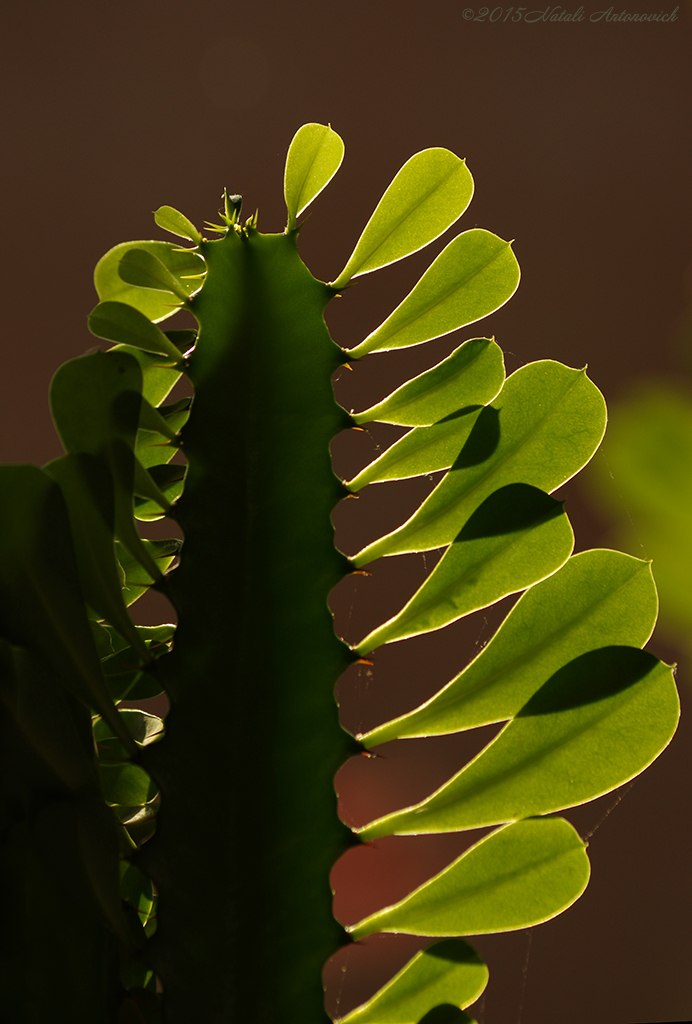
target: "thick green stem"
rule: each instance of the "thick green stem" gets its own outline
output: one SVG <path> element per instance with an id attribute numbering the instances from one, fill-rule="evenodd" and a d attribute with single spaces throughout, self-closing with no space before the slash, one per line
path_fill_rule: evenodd
<path id="1" fill-rule="evenodd" d="M 333 400 L 330 378 L 341 357 L 326 328 L 322 312 L 333 291 L 312 277 L 297 255 L 296 236 L 231 232 L 222 240 L 202 245 L 209 276 L 193 308 L 202 328 L 189 371 L 196 390 L 193 413 L 183 436 L 190 471 L 178 515 L 186 537 L 181 564 L 170 579 L 169 593 L 180 617 L 174 650 L 161 666 L 171 702 L 166 739 L 147 753 L 144 764 L 161 786 L 162 802 L 156 836 L 142 851 L 142 861 L 159 889 L 159 931 L 151 944 L 152 963 L 164 982 L 165 1024 L 191 1021 L 316 1024 L 326 1022 L 319 981 L 322 963 L 345 937 L 330 913 L 329 870 L 351 837 L 337 818 L 332 777 L 354 745 L 339 727 L 332 686 L 349 661 L 347 649 L 336 639 L 325 599 L 348 565 L 334 548 L 330 512 L 343 490 L 332 474 L 327 444 L 346 419 Z"/>

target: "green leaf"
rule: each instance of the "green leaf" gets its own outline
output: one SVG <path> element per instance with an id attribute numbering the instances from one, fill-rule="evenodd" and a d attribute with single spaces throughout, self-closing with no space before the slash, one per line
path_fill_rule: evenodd
<path id="1" fill-rule="evenodd" d="M 337 289 L 343 288 L 352 278 L 372 271 L 396 261 L 424 247 L 444 232 L 466 209 L 473 195 L 473 179 L 464 162 L 448 150 L 440 148 L 431 148 L 413 155 L 399 171 L 379 202 L 344 269 L 332 285 Z"/>
<path id="2" fill-rule="evenodd" d="M 143 467 L 147 469 L 168 464 L 173 458 L 181 446 L 180 431 L 189 418 L 191 403 L 191 399 L 186 398 L 179 401 L 156 409 L 146 406 L 143 399 L 140 415 L 140 425 L 136 438 L 135 455 Z M 159 417 L 162 422 L 160 431 L 155 428 Z M 153 429 L 142 429 L 145 422 L 151 424 Z M 150 417 L 149 408 L 156 418 Z"/>
<path id="3" fill-rule="evenodd" d="M 138 363 L 127 353 L 112 350 L 108 352 L 97 351 L 69 361 L 59 368 L 51 383 L 50 396 L 51 412 L 62 443 L 69 453 L 83 453 L 95 455 L 107 462 L 113 483 L 115 523 L 115 534 L 142 563 L 154 577 L 158 579 L 158 569 L 142 542 L 134 524 L 133 513 L 133 488 L 136 464 L 133 450 L 140 416 L 142 376 Z"/>
<path id="4" fill-rule="evenodd" d="M 179 279 L 173 275 L 158 257 L 144 249 L 134 248 L 126 251 L 118 266 L 118 271 L 122 280 L 131 285 L 141 288 L 156 289 L 170 292 L 184 303 L 189 299 L 187 291 Z"/>
<path id="5" fill-rule="evenodd" d="M 162 411 L 153 407 L 146 399 L 142 399 L 140 407 L 140 411 L 139 428 L 152 432 L 156 432 L 162 434 L 167 439 L 174 442 L 178 441 L 177 433 Z M 188 406 L 190 400 L 183 400 Z"/>
<path id="6" fill-rule="evenodd" d="M 157 432 L 141 430 L 138 431 L 135 453 L 143 468 L 148 469 L 168 464 L 173 459 L 179 447 L 171 445 L 165 437 Z"/>
<path id="7" fill-rule="evenodd" d="M 561 503 L 535 488 L 522 484 L 512 484 L 502 488 L 487 498 L 473 514 L 425 582 L 398 614 L 364 638 L 356 648 L 361 656 L 383 644 L 440 628 L 471 612 L 487 606 L 510 594 L 532 585 L 552 574 L 570 557 L 574 544 L 574 535 Z"/>
<path id="8" fill-rule="evenodd" d="M 97 351 L 69 360 L 58 369 L 51 382 L 50 395 L 51 413 L 63 447 L 69 452 L 102 455 L 115 437 L 133 447 L 140 416 L 142 374 L 138 363 L 128 354 L 120 350 L 112 350 L 108 353 Z"/>
<path id="9" fill-rule="evenodd" d="M 158 790 L 150 776 L 139 766 L 130 762 L 120 763 L 111 763 L 107 762 L 100 765 L 100 769 L 104 798 L 108 806 L 117 806 L 128 807 L 143 806 L 150 802 L 157 796 Z"/>
<path id="10" fill-rule="evenodd" d="M 462 409 L 429 426 L 415 427 L 392 445 L 378 458 L 367 466 L 350 481 L 345 482 L 345 486 L 354 493 L 368 484 L 408 478 L 431 473 L 451 467 L 468 440 L 484 407 L 472 406 Z M 484 457 L 491 455 L 492 445 L 497 444 L 498 437 L 486 431 Z"/>
<path id="11" fill-rule="evenodd" d="M 116 542 L 116 556 L 125 577 L 123 588 L 125 602 L 128 607 L 144 594 L 154 582 L 154 576 L 148 572 L 141 564 L 121 543 Z M 155 565 L 158 563 L 156 578 L 163 575 L 182 547 L 180 539 L 168 539 L 158 541 L 143 540 L 142 544 Z"/>
<path id="12" fill-rule="evenodd" d="M 116 343 L 124 344 L 169 357 L 177 363 L 181 361 L 181 353 L 159 328 L 134 307 L 118 301 L 105 301 L 98 304 L 88 317 L 88 327 L 92 334 L 99 338 Z"/>
<path id="13" fill-rule="evenodd" d="M 159 741 L 165 733 L 165 727 L 162 719 L 138 709 L 122 708 L 119 712 L 119 717 L 139 747 L 143 747 Z M 100 748 L 104 747 L 102 762 L 113 761 L 113 757 L 109 755 L 107 747 L 110 742 L 116 739 L 109 724 L 99 717 L 92 724 L 94 738 Z"/>
<path id="14" fill-rule="evenodd" d="M 608 647 L 583 654 L 562 668 L 538 690 L 518 714 L 476 758 L 423 802 L 377 820 L 358 832 L 368 840 L 382 835 L 448 832 L 491 825 L 531 815 L 544 814 L 582 804 L 608 792 L 635 777 L 656 759 L 674 735 L 679 717 L 679 702 L 672 669 L 647 652 L 632 647 Z"/>
<path id="15" fill-rule="evenodd" d="M 180 237 L 186 238 L 198 245 L 202 242 L 202 237 L 200 233 L 188 218 L 171 206 L 164 205 L 158 208 L 154 213 L 155 223 L 161 228 Z"/>
<path id="16" fill-rule="evenodd" d="M 157 485 L 152 475 L 135 458 L 134 463 L 134 470 L 133 489 L 136 499 L 146 499 L 147 503 L 155 506 L 157 519 L 171 512 L 171 506 L 166 496 Z M 175 469 L 184 471 L 184 467 L 175 467 Z M 166 465 L 166 469 L 173 468 Z"/>
<path id="17" fill-rule="evenodd" d="M 357 939 L 378 931 L 424 935 L 462 935 L 509 931 L 533 926 L 555 917 L 579 898 L 588 882 L 590 868 L 584 844 L 572 826 L 561 818 L 534 819 L 519 821 L 494 831 L 469 849 L 441 872 L 416 889 L 400 902 L 377 912 L 346 929 Z"/>
<path id="18" fill-rule="evenodd" d="M 119 352 L 128 354 L 139 363 L 143 378 L 142 391 L 142 396 L 155 408 L 160 406 L 182 375 L 182 371 L 177 368 L 179 357 L 173 362 L 158 354 L 146 352 L 133 346 L 123 345 L 116 345 L 109 353 Z M 170 339 L 172 335 L 182 332 L 165 332 Z"/>
<path id="19" fill-rule="evenodd" d="M 368 747 L 395 739 L 446 734 L 512 718 L 544 682 L 567 663 L 590 650 L 615 645 L 642 647 L 649 639 L 656 623 L 657 597 L 650 564 L 617 551 L 598 549 L 576 554 L 555 574 L 531 588 L 521 597 L 485 648 L 457 677 L 419 708 L 356 738 Z"/>
<path id="20" fill-rule="evenodd" d="M 143 288 L 129 284 L 121 278 L 119 271 L 120 262 L 130 249 L 142 249 L 157 257 L 178 280 L 189 297 L 202 287 L 201 275 L 205 272 L 206 265 L 202 257 L 192 250 L 182 249 L 170 242 L 156 241 L 135 241 L 120 244 L 108 251 L 97 263 L 94 275 L 95 287 L 101 302 L 110 301 L 121 302 L 135 308 L 151 321 L 158 322 L 174 314 L 179 306 L 179 302 L 172 302 L 168 292 Z"/>
<path id="21" fill-rule="evenodd" d="M 480 996 L 488 982 L 488 970 L 474 949 L 461 939 L 448 939 L 433 944 L 420 951 L 384 986 L 367 1001 L 344 1016 L 336 1019 L 335 1024 L 418 1024 L 422 1016 L 441 1004 L 449 1004 L 460 1009 L 468 1006 Z"/>
<path id="22" fill-rule="evenodd" d="M 5 498 L 0 505 L 0 611 L 7 640 L 37 653 L 45 659 L 73 695 L 106 718 L 114 731 L 131 751 L 134 747 L 108 694 L 86 614 L 65 503 L 58 485 L 43 470 L 30 466 L 0 466 L 0 487 Z"/>
<path id="23" fill-rule="evenodd" d="M 310 123 L 302 126 L 292 140 L 287 156 L 284 180 L 284 192 L 288 215 L 288 230 L 294 229 L 297 218 L 326 186 L 340 167 L 344 154 L 344 144 L 340 136 L 327 125 Z"/>
<path id="24" fill-rule="evenodd" d="M 156 821 L 159 805 L 158 798 L 139 806 L 129 807 L 122 805 L 113 805 L 111 809 L 116 818 L 123 827 L 124 834 L 132 849 L 139 848 L 153 836 L 156 830 Z M 147 930 L 147 935 L 154 933 Z"/>
<path id="25" fill-rule="evenodd" d="M 113 700 L 143 700 L 160 695 L 164 690 L 154 671 L 141 670 L 141 660 L 132 648 L 118 642 L 120 638 L 116 634 L 111 650 L 103 660 L 102 664 L 107 686 Z M 155 659 L 169 650 L 175 631 L 175 625 L 167 623 L 156 626 L 137 626 L 137 633 L 151 657 Z M 142 588 L 141 593 L 147 588 Z"/>
<path id="26" fill-rule="evenodd" d="M 500 308 L 516 292 L 520 277 L 519 266 L 509 243 L 484 229 L 472 229 L 459 235 L 443 250 L 409 294 L 384 322 L 359 345 L 348 352 L 349 357 L 358 358 L 370 352 L 418 345 L 475 322 Z"/>
<path id="27" fill-rule="evenodd" d="M 481 338 L 467 341 L 440 363 L 404 384 L 379 403 L 359 413 L 350 413 L 357 424 L 377 421 L 407 426 L 422 426 L 431 425 L 460 410 L 470 406 L 485 405 L 499 394 L 505 379 L 503 352 L 494 340 Z"/>
<path id="28" fill-rule="evenodd" d="M 81 584 L 85 602 L 102 618 L 107 620 L 137 649 L 140 656 L 147 659 L 147 654 L 124 604 L 115 553 L 113 532 L 115 519 L 113 482 L 107 462 L 98 456 L 84 453 L 73 453 L 49 463 L 43 468 L 60 486 L 68 512 Z"/>
<path id="29" fill-rule="evenodd" d="M 123 860 L 120 864 L 120 897 L 136 910 L 140 918 L 142 926 L 146 925 L 155 908 L 156 898 L 153 889 L 152 881 L 137 867 L 131 863 Z"/>
<path id="30" fill-rule="evenodd" d="M 427 550 L 451 543 L 471 514 L 490 493 L 509 483 L 525 482 L 550 493 L 580 470 L 592 456 L 605 431 L 606 413 L 603 397 L 583 371 L 572 369 L 553 361 L 545 360 L 526 365 L 511 375 L 493 405 L 482 410 L 470 435 L 451 469 L 412 517 L 397 530 L 367 546 L 351 560 L 358 568 L 381 556 L 413 551 Z"/>
<path id="31" fill-rule="evenodd" d="M 173 515 L 174 511 L 172 507 L 184 490 L 187 469 L 186 465 L 176 463 L 172 464 L 153 466 L 147 476 L 155 489 L 147 493 L 142 488 L 141 495 L 143 500 L 136 501 L 134 511 L 135 518 L 141 521 L 149 521 L 158 520 L 167 515 Z M 135 493 L 141 494 L 136 481 L 135 486 Z"/>

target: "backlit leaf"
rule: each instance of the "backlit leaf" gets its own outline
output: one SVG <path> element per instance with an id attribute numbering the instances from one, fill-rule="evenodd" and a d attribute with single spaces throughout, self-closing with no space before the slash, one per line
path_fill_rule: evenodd
<path id="1" fill-rule="evenodd" d="M 288 215 L 288 229 L 294 228 L 296 219 L 326 186 L 339 168 L 344 157 L 344 144 L 340 136 L 327 125 L 311 123 L 302 126 L 295 135 L 288 150 L 284 180 L 284 192 Z"/>
<path id="2" fill-rule="evenodd" d="M 159 354 L 146 352 L 133 346 L 123 345 L 117 345 L 109 352 L 122 352 L 128 354 L 139 363 L 143 378 L 142 395 L 154 408 L 160 406 L 181 376 L 183 372 L 176 367 L 179 361 L 179 355 L 173 360 Z M 166 332 L 169 336 L 175 332 Z"/>
<path id="3" fill-rule="evenodd" d="M 466 341 L 440 363 L 404 384 L 379 403 L 359 413 L 350 413 L 357 424 L 377 421 L 408 426 L 422 426 L 434 424 L 461 409 L 477 405 L 485 405 L 499 394 L 505 379 L 503 352 L 494 340 L 482 338 Z"/>
<path id="4" fill-rule="evenodd" d="M 527 364 L 510 376 L 495 402 L 481 412 L 470 435 L 451 469 L 412 517 L 398 529 L 364 548 L 352 561 L 358 568 L 381 556 L 413 551 L 427 550 L 451 543 L 469 516 L 491 492 L 510 483 L 524 482 L 551 493 L 588 463 L 601 440 L 605 429 L 606 413 L 603 396 L 583 372 L 549 360 Z"/>
<path id="5" fill-rule="evenodd" d="M 380 910 L 347 929 L 355 939 L 378 931 L 422 935 L 465 935 L 507 931 L 530 927 L 548 920 L 563 911 L 579 897 L 587 885 L 590 870 L 584 844 L 573 827 L 562 818 L 530 818 L 498 829 L 473 846 L 448 866 L 398 903 Z"/>
<path id="6" fill-rule="evenodd" d="M 199 245 L 202 240 L 201 234 L 187 217 L 171 206 L 164 205 L 158 208 L 154 214 L 155 223 L 161 228 L 179 236 L 190 240 Z"/>
<path id="7" fill-rule="evenodd" d="M 474 228 L 459 235 L 442 251 L 410 293 L 388 318 L 357 347 L 349 351 L 349 356 L 357 358 L 370 352 L 417 345 L 473 323 L 495 311 L 510 298 L 518 286 L 520 275 L 519 266 L 508 242 L 485 230 Z"/>
<path id="8" fill-rule="evenodd" d="M 155 906 L 156 899 L 151 880 L 137 867 L 124 859 L 120 864 L 120 897 L 132 906 L 137 912 L 143 926 L 147 924 Z"/>
<path id="9" fill-rule="evenodd" d="M 120 262 L 130 249 L 142 249 L 157 257 L 180 282 L 189 297 L 200 289 L 206 266 L 202 257 L 192 250 L 180 248 L 173 243 L 161 241 L 135 241 L 120 244 L 108 251 L 97 263 L 94 274 L 94 284 L 101 302 L 110 301 L 121 302 L 135 308 L 151 321 L 158 322 L 174 314 L 179 306 L 179 301 L 171 299 L 170 292 L 158 291 L 129 284 L 121 278 L 119 271 Z"/>
<path id="10" fill-rule="evenodd" d="M 541 491 L 523 484 L 514 484 L 502 488 L 487 498 L 471 517 L 424 583 L 399 613 L 367 636 L 355 649 L 362 655 L 383 644 L 440 628 L 459 618 L 538 582 L 556 571 L 570 556 L 574 543 L 574 535 L 562 505 Z"/>
<path id="11" fill-rule="evenodd" d="M 679 702 L 672 669 L 649 653 L 630 647 L 608 647 L 586 653 L 562 668 L 541 687 L 514 718 L 476 758 L 423 802 L 375 821 L 358 832 L 367 840 L 381 835 L 433 833 L 469 829 L 557 811 L 593 800 L 640 774 L 665 749 L 676 730 L 679 714 Z"/>
<path id="12" fill-rule="evenodd" d="M 366 1002 L 342 1017 L 336 1018 L 335 1024 L 418 1024 L 422 1017 L 439 1005 L 446 1004 L 461 1009 L 473 1003 L 482 993 L 487 983 L 488 969 L 473 948 L 461 939 L 448 939 L 433 944 L 415 954 L 409 962 L 384 986 Z"/>
<path id="13" fill-rule="evenodd" d="M 518 601 L 485 648 L 459 675 L 421 707 L 357 738 L 368 747 L 397 738 L 445 734 L 512 718 L 544 682 L 571 660 L 593 649 L 615 645 L 645 646 L 656 622 L 657 597 L 650 564 L 617 551 L 598 549 L 575 554 L 558 572 L 530 589 Z"/>
<path id="14" fill-rule="evenodd" d="M 127 807 L 142 806 L 154 799 L 158 791 L 156 785 L 147 773 L 139 766 L 130 762 L 122 763 L 102 763 L 100 767 L 104 798 L 108 804 Z"/>
<path id="15" fill-rule="evenodd" d="M 141 348 L 145 351 L 166 356 L 176 362 L 180 362 L 181 354 L 176 347 L 156 325 L 137 309 L 122 302 L 114 301 L 106 301 L 98 304 L 88 317 L 88 328 L 96 337 L 115 343 Z"/>
<path id="16" fill-rule="evenodd" d="M 141 668 L 141 660 L 133 648 L 123 645 L 116 633 L 111 650 L 102 663 L 106 684 L 113 700 L 141 700 L 157 696 L 163 692 L 163 686 L 154 672 L 146 671 Z M 175 632 L 175 625 L 167 623 L 156 626 L 136 626 L 141 641 L 154 660 L 169 649 Z M 130 595 L 129 589 L 125 594 Z"/>
<path id="17" fill-rule="evenodd" d="M 116 556 L 125 576 L 125 582 L 123 588 L 125 602 L 128 607 L 146 592 L 153 583 L 154 579 L 121 543 L 116 542 Z M 178 553 L 181 547 L 181 541 L 174 538 L 158 541 L 143 540 L 142 544 L 158 569 L 156 578 L 164 573 Z"/>
<path id="18" fill-rule="evenodd" d="M 464 162 L 448 150 L 440 148 L 431 148 L 413 155 L 400 170 L 384 194 L 363 232 L 343 271 L 333 283 L 333 288 L 342 288 L 354 277 L 372 271 L 396 261 L 424 247 L 445 231 L 466 209 L 473 195 L 473 180 Z"/>
<path id="19" fill-rule="evenodd" d="M 181 281 L 173 275 L 158 257 L 152 253 L 144 249 L 133 248 L 126 251 L 118 266 L 118 271 L 123 281 L 129 284 L 142 288 L 156 289 L 170 292 L 184 303 L 188 299 L 188 294 Z"/>
<path id="20" fill-rule="evenodd" d="M 483 407 L 468 406 L 429 426 L 423 426 L 412 429 L 392 445 L 378 458 L 367 466 L 355 477 L 344 484 L 354 493 L 370 483 L 378 483 L 388 480 L 403 479 L 447 469 L 453 465 L 469 438 Z M 498 438 L 485 431 L 486 443 L 482 452 L 484 459 L 491 454 L 491 446 L 497 443 Z"/>

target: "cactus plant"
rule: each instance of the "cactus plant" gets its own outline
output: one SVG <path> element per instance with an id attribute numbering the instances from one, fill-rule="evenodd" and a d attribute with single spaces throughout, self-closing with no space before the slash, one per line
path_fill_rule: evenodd
<path id="1" fill-rule="evenodd" d="M 337 1019 L 346 1024 L 407 1024 L 462 1019 L 487 982 L 487 969 L 463 936 L 526 927 L 552 918 L 580 897 L 590 875 L 584 840 L 558 812 L 606 793 L 642 771 L 668 744 L 677 726 L 678 704 L 672 670 L 642 649 L 653 629 L 658 603 L 649 564 L 612 550 L 573 553 L 574 536 L 562 503 L 550 495 L 589 461 L 605 431 L 605 402 L 585 373 L 545 359 L 505 376 L 502 352 L 492 338 L 474 338 L 367 410 L 346 412 L 333 401 L 331 377 L 345 356 L 325 328 L 324 308 L 356 278 L 414 253 L 446 231 L 469 205 L 474 185 L 464 161 L 442 148 L 412 156 L 391 182 L 343 270 L 330 284 L 316 280 L 298 257 L 298 218 L 337 172 L 344 144 L 328 125 L 301 127 L 289 149 L 284 182 L 288 221 L 283 233 L 260 234 L 257 215 L 240 220 L 241 196 L 225 194 L 220 220 L 201 231 L 170 206 L 156 211 L 156 224 L 184 241 L 124 242 L 105 255 L 95 270 L 99 302 L 88 319 L 91 332 L 111 345 L 61 366 L 51 385 L 51 411 L 66 454 L 43 467 L 1 467 L 0 602 L 4 751 L 3 878 L 13 878 L 4 971 L 8 1005 L 15 1021 L 324 1022 L 321 965 L 347 937 L 331 915 L 328 876 L 334 861 L 359 838 L 488 828 L 463 855 L 400 901 L 346 927 L 353 938 L 384 931 L 439 937 L 368 1001 Z M 353 738 L 340 727 L 332 690 L 339 673 L 380 646 L 433 630 L 518 592 L 522 594 L 488 646 L 426 704 Z M 520 275 L 510 244 L 476 227 L 455 236 L 386 321 L 346 353 L 348 359 L 425 342 L 476 322 L 509 300 Z M 458 732 L 490 723 L 506 723 L 481 753 L 425 800 L 350 831 L 337 819 L 332 778 L 346 756 L 384 742 Z M 440 562 L 402 609 L 349 648 L 335 636 L 326 601 L 339 579 L 381 557 L 444 548 Z M 441 479 L 408 521 L 348 558 L 334 547 L 330 513 L 338 499 L 361 488 L 440 471 Z M 338 431 L 378 421 L 411 429 L 349 481 L 336 479 L 329 462 L 329 442 Z M 127 609 L 151 586 L 171 599 L 179 625 L 134 626 Z M 175 518 L 185 539 L 143 540 L 135 522 Z M 171 707 L 166 721 L 120 702 L 134 703 L 166 691 Z M 194 314 L 197 330 L 164 330 L 158 325 L 180 309 Z M 194 399 L 166 400 L 183 373 L 194 386 Z"/>

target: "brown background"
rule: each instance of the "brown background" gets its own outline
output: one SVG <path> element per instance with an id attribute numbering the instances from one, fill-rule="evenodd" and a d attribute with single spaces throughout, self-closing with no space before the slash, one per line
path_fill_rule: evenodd
<path id="1" fill-rule="evenodd" d="M 3 339 L 2 460 L 42 462 L 60 453 L 45 404 L 49 378 L 58 364 L 92 346 L 84 318 L 95 302 L 90 273 L 99 256 L 117 241 L 158 236 L 149 213 L 165 202 L 181 209 L 197 224 L 215 215 L 222 186 L 244 193 L 247 214 L 259 206 L 262 231 L 283 228 L 281 180 L 285 150 L 297 126 L 306 121 L 330 122 L 346 141 L 346 158 L 338 177 L 318 201 L 301 237 L 303 257 L 317 276 L 334 279 L 385 186 L 405 159 L 418 149 L 441 144 L 466 157 L 478 190 L 461 226 L 483 226 L 515 242 L 524 280 L 514 300 L 478 328 L 388 360 L 372 359 L 349 378 L 343 401 L 364 402 L 474 334 L 494 333 L 506 352 L 509 371 L 532 359 L 551 357 L 588 370 L 611 403 L 634 377 L 656 373 L 686 375 L 690 354 L 681 343 L 680 323 L 689 302 L 692 32 L 689 6 L 679 6 L 677 22 L 630 24 L 588 20 L 608 4 L 589 0 L 583 22 L 514 22 L 465 20 L 463 3 L 359 0 L 346 4 L 244 2 L 41 4 L 30 1 L 5 12 L 2 34 Z M 632 788 L 590 840 L 593 879 L 583 899 L 566 915 L 536 930 L 477 940 L 493 971 L 489 993 L 474 1010 L 480 1024 L 630 1024 L 691 1018 L 690 726 L 684 720 L 673 746 Z M 446 681 L 488 637 L 495 613 L 447 629 L 432 661 L 430 637 L 399 644 L 377 656 L 372 678 L 348 676 L 340 684 L 346 720 L 356 726 L 405 709 Z M 352 918 L 400 895 L 453 858 L 468 838 L 434 837 L 425 840 L 393 839 L 353 854 L 335 872 L 338 906 Z M 349 764 L 340 781 L 345 815 L 354 820 L 422 796 L 465 760 L 473 739 L 426 740 L 427 768 L 410 747 Z M 420 255 L 363 280 L 335 305 L 329 319 L 337 342 L 352 347 L 391 311 L 444 241 Z M 394 610 L 424 571 L 422 558 L 388 560 L 370 581 L 358 581 L 358 607 L 348 583 L 333 598 L 338 628 L 348 636 Z M 387 937 L 352 951 L 341 1007 L 366 995 L 375 978 L 358 983 L 354 963 L 380 948 L 399 963 L 413 945 L 406 939 Z M 581 550 L 601 542 L 606 525 L 593 517 L 576 483 L 564 489 Z M 408 484 L 384 501 L 380 523 L 395 525 L 416 495 Z M 584 835 L 594 829 L 617 798 L 613 795 L 570 815 Z M 354 549 L 363 527 L 355 512 L 340 508 L 335 517 L 343 544 Z M 375 441 L 366 436 L 339 457 L 363 462 Z M 676 4 L 630 1 L 629 12 L 673 10 Z M 683 710 L 690 705 L 690 682 L 682 677 Z M 655 654 L 675 656 L 653 640 Z"/>

